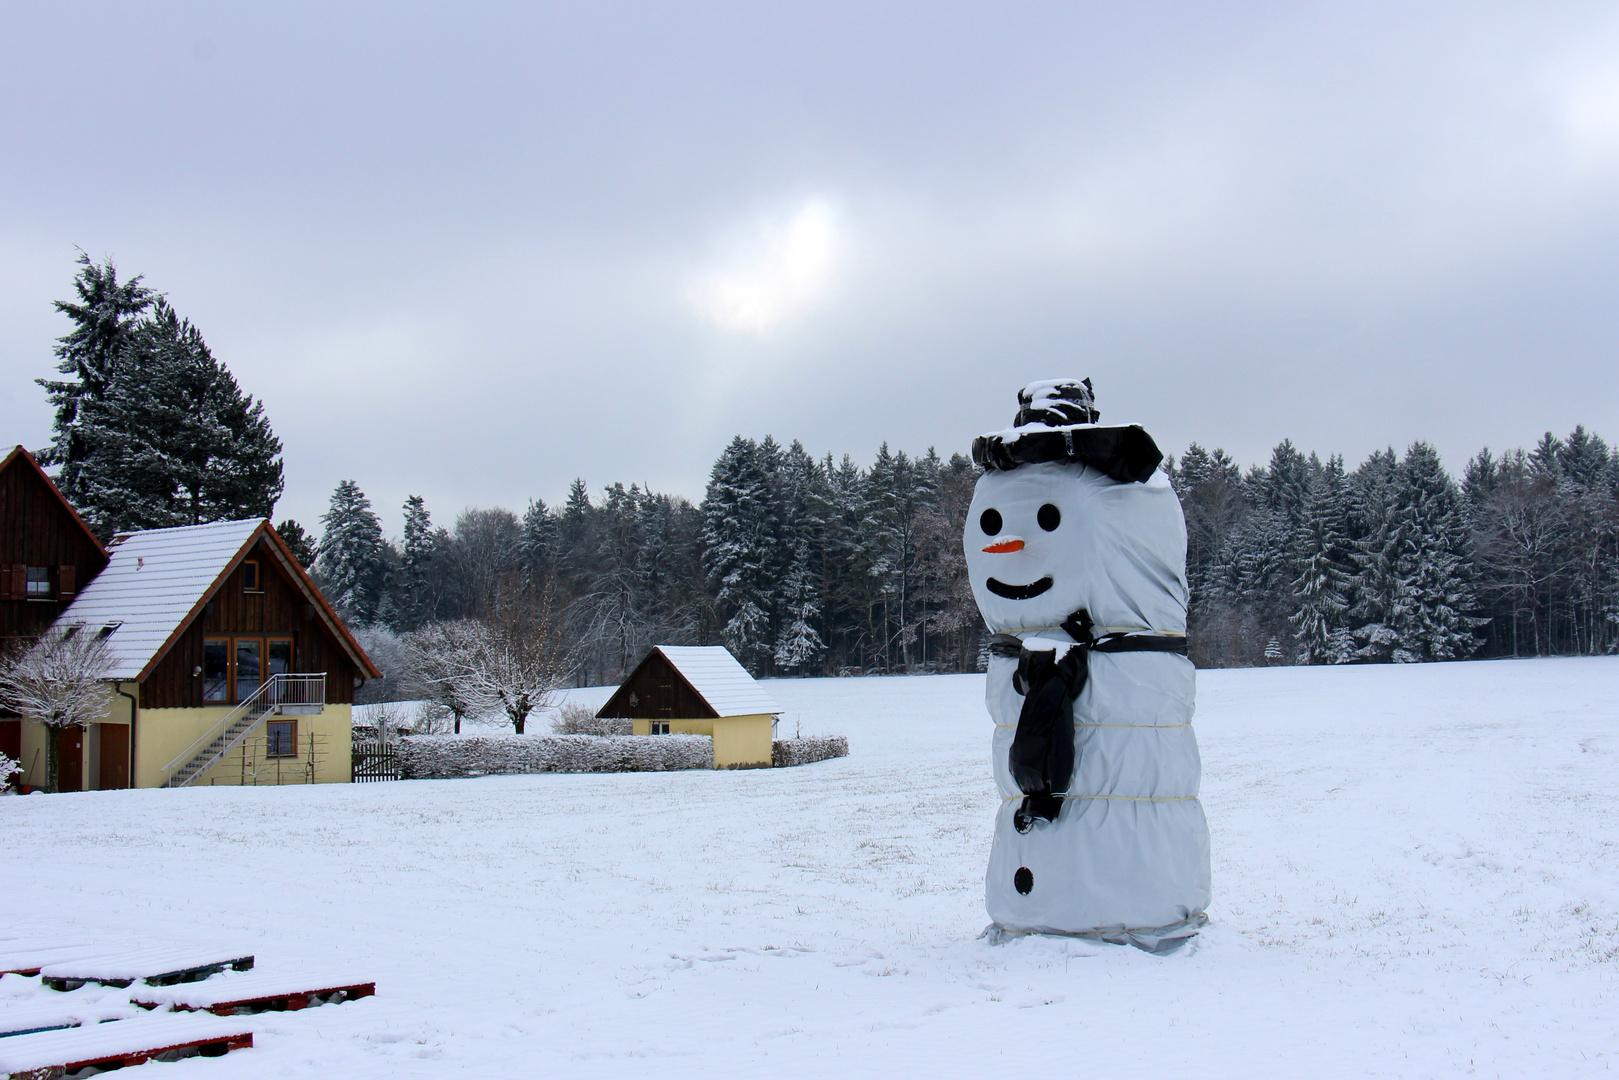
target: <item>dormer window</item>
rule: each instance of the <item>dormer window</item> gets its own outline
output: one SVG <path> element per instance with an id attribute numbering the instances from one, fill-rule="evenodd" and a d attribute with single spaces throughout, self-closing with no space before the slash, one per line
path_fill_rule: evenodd
<path id="1" fill-rule="evenodd" d="M 52 593 L 49 567 L 40 567 L 28 566 L 26 570 L 26 597 L 30 599 L 48 599 Z"/>
<path id="2" fill-rule="evenodd" d="M 261 591 L 259 572 L 259 563 L 255 560 L 247 560 L 242 564 L 243 574 L 243 587 L 245 592 L 257 592 Z"/>

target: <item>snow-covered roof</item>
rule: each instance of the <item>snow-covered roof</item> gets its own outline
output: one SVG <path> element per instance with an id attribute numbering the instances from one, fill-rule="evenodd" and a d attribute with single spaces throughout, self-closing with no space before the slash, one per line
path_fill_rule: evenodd
<path id="1" fill-rule="evenodd" d="M 105 568 L 81 591 L 57 620 L 58 625 L 80 623 L 91 629 L 116 622 L 122 624 L 107 638 L 114 660 L 108 679 L 135 680 L 184 622 L 186 618 L 265 521 L 261 518 L 121 534 L 109 545 L 110 560 Z"/>
<path id="2" fill-rule="evenodd" d="M 730 717 L 781 713 L 782 709 L 723 646 L 698 647 L 656 646 L 657 650 L 668 660 L 691 686 L 715 711 L 719 717 Z"/>

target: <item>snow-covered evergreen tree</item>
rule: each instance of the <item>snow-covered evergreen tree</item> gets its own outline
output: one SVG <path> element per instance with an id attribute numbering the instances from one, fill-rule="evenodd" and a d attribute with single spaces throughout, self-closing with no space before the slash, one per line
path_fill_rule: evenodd
<path id="1" fill-rule="evenodd" d="M 84 392 L 73 405 L 75 420 L 72 438 L 80 456 L 61 475 L 72 485 L 75 504 L 103 533 L 269 516 L 283 488 L 281 449 L 259 402 L 244 394 L 230 372 L 212 355 L 198 330 L 157 297 L 148 316 L 122 333 L 115 358 L 99 380 L 97 393 Z"/>
<path id="2" fill-rule="evenodd" d="M 82 461 L 92 450 L 92 439 L 84 430 L 79 412 L 84 401 L 99 401 L 126 352 L 128 342 L 141 317 L 159 297 L 143 284 L 140 275 L 120 283 L 112 259 L 96 264 L 82 251 L 77 261 L 80 269 L 74 280 L 77 301 L 56 301 L 54 307 L 73 322 L 73 329 L 57 341 L 58 372 L 71 378 L 59 380 L 38 379 L 55 411 L 52 444 L 38 455 L 43 465 L 60 467 L 55 481 L 70 501 L 78 502 L 81 496 L 79 475 Z"/>
<path id="3" fill-rule="evenodd" d="M 533 578 L 543 578 L 550 573 L 558 537 L 558 525 L 556 517 L 547 506 L 543 499 L 531 499 L 522 519 L 522 534 L 520 542 L 520 559 L 523 570 Z"/>
<path id="4" fill-rule="evenodd" d="M 776 666 L 804 674 L 826 653 L 826 644 L 818 628 L 822 609 L 820 596 L 822 579 L 817 570 L 818 557 L 824 550 L 822 540 L 827 502 L 821 467 L 796 439 L 780 457 L 777 486 L 786 571 L 780 590 L 780 622 L 772 655 Z"/>
<path id="5" fill-rule="evenodd" d="M 1294 562 L 1303 568 L 1291 587 L 1295 605 L 1292 617 L 1301 661 L 1308 664 L 1344 664 L 1354 657 L 1355 645 L 1347 620 L 1354 570 L 1350 557 L 1348 530 L 1348 490 L 1341 458 L 1334 457 L 1324 466 L 1311 485 L 1295 540 Z"/>
<path id="6" fill-rule="evenodd" d="M 780 550 L 775 486 L 778 449 L 768 437 L 762 445 L 737 435 L 713 467 L 703 508 L 707 546 L 705 562 L 717 587 L 717 599 L 726 620 L 722 635 L 729 650 L 753 673 L 767 671 L 774 654 L 773 612 L 776 607 Z"/>
<path id="7" fill-rule="evenodd" d="M 1404 662 L 1461 659 L 1472 655 L 1479 645 L 1474 630 L 1482 622 L 1471 613 L 1478 607 L 1472 586 L 1460 494 L 1432 446 L 1420 441 L 1411 446 L 1399 468 L 1399 514 L 1404 542 L 1393 567 L 1400 583 L 1391 623 L 1399 641 L 1393 659 Z"/>
<path id="8" fill-rule="evenodd" d="M 388 622 L 398 633 L 411 633 L 434 617 L 434 592 L 439 576 L 435 562 L 440 553 L 429 511 L 422 496 L 411 494 L 403 505 L 403 531 L 398 566 L 391 583 Z"/>
<path id="9" fill-rule="evenodd" d="M 275 528 L 300 566 L 307 570 L 313 567 L 316 557 L 316 546 L 314 538 L 310 536 L 301 524 L 294 519 L 288 518 L 277 524 Z"/>
<path id="10" fill-rule="evenodd" d="M 327 598 L 345 618 L 361 624 L 369 623 L 375 618 L 385 583 L 384 543 L 380 523 L 368 500 L 354 480 L 342 480 L 334 491 L 328 510 L 322 517 L 324 530 L 318 545 L 316 566 Z"/>

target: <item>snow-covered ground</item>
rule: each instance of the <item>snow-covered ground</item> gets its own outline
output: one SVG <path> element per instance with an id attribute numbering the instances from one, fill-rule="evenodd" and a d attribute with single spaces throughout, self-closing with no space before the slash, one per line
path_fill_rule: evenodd
<path id="1" fill-rule="evenodd" d="M 0 927 L 51 936 L 245 943 L 265 970 L 306 963 L 376 978 L 377 998 L 256 1019 L 254 1050 L 157 1067 L 166 1076 L 1052 1076 L 1095 1077 L 1578 1076 L 1610 1073 L 1619 1047 L 1619 659 L 1202 672 L 1198 718 L 1214 856 L 1213 923 L 1193 946 L 1170 958 L 1074 941 L 1029 938 L 995 948 L 977 940 L 994 797 L 980 676 L 776 682 L 769 687 L 789 711 L 781 730 L 849 735 L 850 758 L 780 771 L 493 778 L 348 786 L 95 793 L 0 800 Z M 32 991 L 12 977 L 0 995 Z"/>

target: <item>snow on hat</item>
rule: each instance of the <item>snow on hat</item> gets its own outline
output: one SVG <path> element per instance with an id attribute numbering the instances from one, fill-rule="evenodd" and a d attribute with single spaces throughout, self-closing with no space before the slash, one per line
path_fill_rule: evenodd
<path id="1" fill-rule="evenodd" d="M 1095 423 L 1101 415 L 1095 406 L 1093 389 L 1089 377 L 1082 380 L 1056 380 L 1031 383 L 1018 392 L 1019 410 L 1014 421 L 1015 428 L 1036 424 L 1050 427 Z"/>
<path id="2" fill-rule="evenodd" d="M 1012 428 L 975 438 L 972 448 L 973 461 L 986 470 L 1006 470 L 1041 462 L 1075 462 L 1097 469 L 1118 482 L 1144 482 L 1152 477 L 1164 457 L 1149 434 L 1139 425 L 1100 426 L 1090 378 L 1041 381 L 1029 384 L 1018 392 L 1019 409 Z"/>

